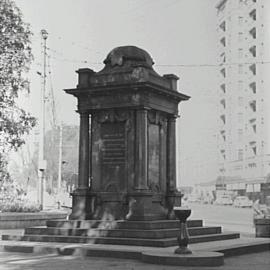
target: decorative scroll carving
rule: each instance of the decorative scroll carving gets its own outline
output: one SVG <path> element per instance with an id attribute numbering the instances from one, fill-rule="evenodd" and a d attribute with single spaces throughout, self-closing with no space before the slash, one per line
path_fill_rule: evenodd
<path id="1" fill-rule="evenodd" d="M 97 121 L 100 123 L 110 122 L 111 123 L 118 122 L 122 122 L 126 121 L 130 119 L 130 112 L 126 111 L 112 110 L 108 110 L 104 111 L 97 113 Z"/>
<path id="2" fill-rule="evenodd" d="M 100 124 L 105 123 L 110 123 L 125 122 L 125 127 L 127 132 L 128 131 L 131 129 L 131 113 L 130 111 L 118 110 L 108 110 L 104 111 L 98 112 L 95 113 L 93 118 L 94 120 L 94 131 L 97 129 Z"/>

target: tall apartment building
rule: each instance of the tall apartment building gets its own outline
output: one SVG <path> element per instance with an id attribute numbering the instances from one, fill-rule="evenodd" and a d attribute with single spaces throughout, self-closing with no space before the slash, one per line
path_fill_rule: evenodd
<path id="1" fill-rule="evenodd" d="M 218 117 L 219 121 L 218 130 L 219 175 L 229 177 L 246 181 L 256 181 L 259 183 L 270 171 L 270 59 L 270 0 L 219 0 L 216 5 L 218 22 L 217 26 L 218 38 L 219 81 L 218 94 Z"/>

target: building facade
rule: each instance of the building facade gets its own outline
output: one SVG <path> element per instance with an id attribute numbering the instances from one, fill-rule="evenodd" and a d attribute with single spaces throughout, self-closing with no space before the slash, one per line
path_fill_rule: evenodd
<path id="1" fill-rule="evenodd" d="M 268 18 L 270 14 L 270 0 L 219 0 L 216 5 L 217 15 L 218 54 L 219 68 L 218 74 L 219 78 L 218 95 L 218 132 L 219 175 L 225 177 L 232 177 L 251 184 L 253 180 L 257 183 L 260 178 L 262 182 L 266 181 L 266 177 L 270 172 L 270 72 L 269 40 L 270 32 L 270 19 Z"/>

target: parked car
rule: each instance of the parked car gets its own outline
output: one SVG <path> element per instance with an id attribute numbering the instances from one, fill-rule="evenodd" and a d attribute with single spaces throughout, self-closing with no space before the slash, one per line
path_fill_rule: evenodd
<path id="1" fill-rule="evenodd" d="M 245 196 L 239 196 L 237 197 L 236 197 L 233 203 L 234 206 L 237 207 L 252 207 L 253 203 L 250 199 L 249 201 L 249 198 Z"/>
<path id="2" fill-rule="evenodd" d="M 218 197 L 215 202 L 215 204 L 222 205 L 232 205 L 233 203 L 233 202 L 230 196 L 226 195 L 225 195 Z"/>
<path id="3" fill-rule="evenodd" d="M 199 198 L 197 198 L 199 197 L 194 194 L 192 194 L 188 196 L 187 201 L 191 203 L 194 202 L 200 202 Z"/>

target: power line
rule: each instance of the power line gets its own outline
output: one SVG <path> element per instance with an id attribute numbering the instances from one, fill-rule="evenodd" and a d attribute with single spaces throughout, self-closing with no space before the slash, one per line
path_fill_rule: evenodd
<path id="1" fill-rule="evenodd" d="M 251 61 L 249 62 L 235 62 L 227 63 L 229 62 L 217 63 L 205 63 L 183 64 L 177 63 L 173 64 L 159 63 L 155 64 L 156 67 L 170 67 L 191 68 L 207 68 L 218 67 L 220 68 L 230 66 L 252 65 L 254 64 L 263 65 L 270 64 L 270 61 Z M 50 51 L 51 55 L 47 53 L 48 57 L 54 60 L 62 62 L 79 63 L 83 64 L 96 65 L 103 65 L 103 62 L 95 62 L 87 60 L 71 58 L 64 57 L 63 53 L 57 50 L 47 47 L 48 51 Z M 37 62 L 38 63 L 33 63 L 39 66 L 41 64 Z"/>
<path id="2" fill-rule="evenodd" d="M 253 62 L 234 62 L 230 63 L 214 64 L 155 64 L 155 66 L 160 67 L 214 67 L 233 66 L 237 66 L 246 65 L 259 64 L 261 65 L 270 64 L 270 61 L 255 61 Z M 61 58 L 51 56 L 51 58 L 58 61 L 76 63 L 80 63 L 96 65 L 103 65 L 103 63 L 101 62 L 93 62 L 86 60 L 75 59 Z"/>

